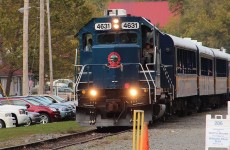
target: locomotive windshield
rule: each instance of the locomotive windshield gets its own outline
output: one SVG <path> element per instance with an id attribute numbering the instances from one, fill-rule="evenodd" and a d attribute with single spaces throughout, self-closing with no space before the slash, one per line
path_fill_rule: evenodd
<path id="1" fill-rule="evenodd" d="M 113 44 L 118 43 L 122 44 L 137 43 L 137 34 L 135 33 L 125 32 L 121 32 L 119 33 L 103 33 L 98 35 L 97 39 L 97 43 L 100 44 Z"/>
<path id="2" fill-rule="evenodd" d="M 99 45 L 100 44 L 111 44 L 115 43 L 115 35 L 116 37 L 115 33 L 102 33 L 104 34 L 99 34 L 98 37 L 97 41 Z"/>
<path id="3" fill-rule="evenodd" d="M 126 44 L 129 43 L 137 43 L 137 34 L 135 33 L 120 33 L 119 35 L 119 39 L 120 43 Z"/>

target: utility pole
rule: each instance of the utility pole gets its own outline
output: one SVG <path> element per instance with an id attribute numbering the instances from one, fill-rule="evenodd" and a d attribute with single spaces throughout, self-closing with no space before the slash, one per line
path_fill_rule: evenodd
<path id="1" fill-rule="evenodd" d="M 28 91 L 29 84 L 28 83 L 28 26 L 29 10 L 29 0 L 24 0 L 24 9 L 25 7 L 24 11 L 23 24 L 23 93 L 21 93 L 25 96 L 29 94 Z"/>
<path id="2" fill-rule="evenodd" d="M 39 89 L 38 93 L 40 94 L 44 94 L 44 12 L 45 14 L 44 5 L 44 0 L 40 0 L 40 46 L 39 61 Z"/>
<path id="3" fill-rule="evenodd" d="M 52 54 L 51 39 L 51 33 L 50 18 L 50 13 L 49 0 L 46 0 L 47 4 L 47 15 L 48 31 L 48 35 L 49 51 L 49 61 L 50 77 L 50 94 L 53 95 L 53 71 L 52 58 Z"/>

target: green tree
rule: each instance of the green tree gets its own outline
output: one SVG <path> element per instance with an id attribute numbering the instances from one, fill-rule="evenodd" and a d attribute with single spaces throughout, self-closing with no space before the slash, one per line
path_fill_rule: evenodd
<path id="1" fill-rule="evenodd" d="M 177 16 L 175 20 L 173 20 L 165 27 L 165 31 L 170 33 L 184 37 L 190 37 L 199 41 L 203 42 L 203 45 L 219 48 L 223 46 L 225 47 L 229 47 L 230 35 L 230 11 L 229 13 L 230 7 L 230 0 L 220 0 L 222 1 L 210 0 L 169 0 L 171 8 Z M 173 9 L 178 8 L 180 9 Z"/>
<path id="2" fill-rule="evenodd" d="M 93 17 L 101 16 L 106 5 L 108 1 L 98 0 L 62 0 L 58 1 L 54 0 L 50 0 L 51 24 L 52 43 L 53 57 L 53 62 L 54 78 L 72 78 L 74 71 L 75 50 L 78 44 L 77 40 L 74 37 L 77 31 Z M 2 63 L 2 68 L 7 66 L 8 70 L 8 76 L 6 92 L 8 95 L 10 91 L 10 85 L 12 78 L 13 72 L 17 70 L 22 69 L 22 36 L 23 14 L 20 14 L 18 10 L 19 8 L 23 7 L 23 0 L 8 0 L 6 1 L 0 1 L 0 26 L 1 24 L 0 32 L 2 44 L 1 43 L 0 53 L 3 64 Z M 37 77 L 39 70 L 39 9 L 35 9 L 39 7 L 39 1 L 35 0 L 31 0 L 30 3 L 31 8 L 29 11 L 29 70 L 33 72 Z M 49 75 L 49 68 L 47 31 L 45 31 L 46 36 L 45 43 L 45 73 Z"/>
<path id="3" fill-rule="evenodd" d="M 64 0 L 60 1 L 53 0 L 51 3 L 51 20 L 52 36 L 53 56 L 54 74 L 54 78 L 73 78 L 75 54 L 75 50 L 78 45 L 78 41 L 74 37 L 78 30 L 88 22 L 91 18 L 96 17 L 104 15 L 103 14 L 104 7 L 106 7 L 105 3 L 101 3 L 103 0 L 93 0 L 95 1 L 85 0 L 76 1 L 74 0 Z M 48 56 L 46 60 L 48 61 Z M 46 70 L 48 71 L 48 67 Z"/>
<path id="4" fill-rule="evenodd" d="M 10 0 L 6 1 L 1 1 L 0 6 L 0 27 L 1 25 L 0 32 L 2 44 L 0 54 L 2 62 L 1 66 L 1 70 L 7 71 L 6 72 L 8 76 L 7 79 L 6 91 L 6 94 L 9 94 L 10 90 L 10 85 L 12 77 L 14 72 L 21 68 L 22 60 L 22 22 L 21 24 L 22 19 L 22 15 L 17 11 L 23 4 L 23 2 L 19 0 Z"/>

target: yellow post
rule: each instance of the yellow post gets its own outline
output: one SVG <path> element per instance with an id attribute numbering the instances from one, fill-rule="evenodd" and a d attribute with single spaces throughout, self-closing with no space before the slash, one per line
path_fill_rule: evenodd
<path id="1" fill-rule="evenodd" d="M 143 146 L 143 140 L 144 126 L 144 111 L 142 114 L 141 120 L 142 118 L 141 123 L 141 133 L 140 144 L 140 148 L 139 149 L 141 150 Z"/>
<path id="2" fill-rule="evenodd" d="M 133 119 L 133 145 L 132 150 L 140 150 L 142 146 L 143 139 L 141 137 L 143 136 L 140 136 L 140 134 L 142 135 L 143 131 L 144 119 L 144 111 L 142 110 L 134 110 Z"/>
<path id="3" fill-rule="evenodd" d="M 2 92 L 3 96 L 3 97 L 7 97 L 7 96 L 4 89 L 3 88 L 1 82 L 0 84 L 0 89 L 1 89 L 3 93 Z"/>

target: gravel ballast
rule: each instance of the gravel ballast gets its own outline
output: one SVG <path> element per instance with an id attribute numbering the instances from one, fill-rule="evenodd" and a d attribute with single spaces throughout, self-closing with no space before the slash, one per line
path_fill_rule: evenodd
<path id="1" fill-rule="evenodd" d="M 227 115 L 227 108 L 225 107 L 201 113 L 196 113 L 189 116 L 183 117 L 175 117 L 163 123 L 161 122 L 157 123 L 151 127 L 150 126 L 148 132 L 149 136 L 149 149 L 152 150 L 205 150 L 205 140 L 206 114 L 219 115 Z M 131 150 L 132 148 L 132 132 L 128 132 L 119 135 L 108 137 L 104 139 L 94 141 L 87 143 L 69 147 L 64 150 L 122 150 L 120 149 Z"/>

